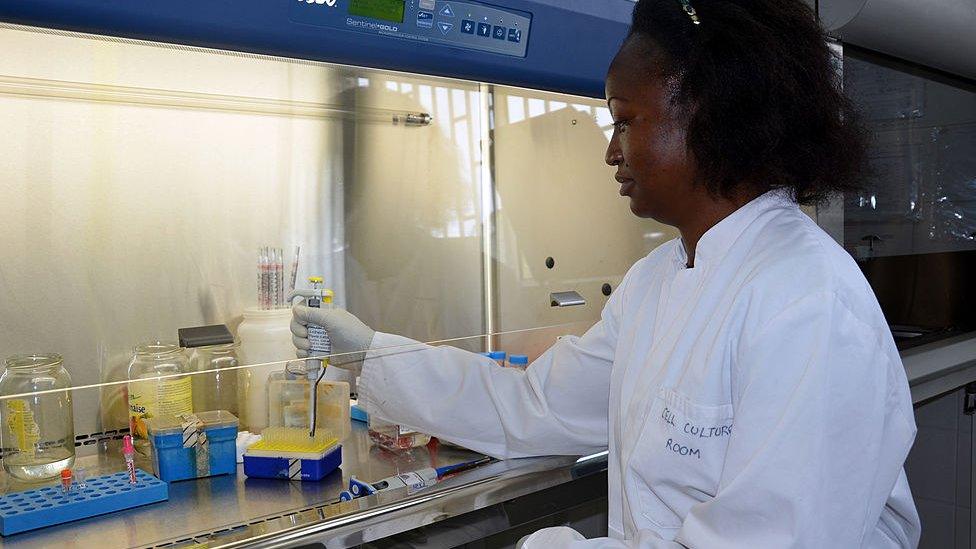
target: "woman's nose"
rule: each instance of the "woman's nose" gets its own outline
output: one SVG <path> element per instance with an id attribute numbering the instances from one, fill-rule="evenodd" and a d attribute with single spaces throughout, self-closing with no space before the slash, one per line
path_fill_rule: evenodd
<path id="1" fill-rule="evenodd" d="M 609 144 L 605 156 L 605 161 L 607 165 L 612 166 L 620 165 L 623 161 L 623 154 L 616 142 L 616 138 L 613 138 Z"/>

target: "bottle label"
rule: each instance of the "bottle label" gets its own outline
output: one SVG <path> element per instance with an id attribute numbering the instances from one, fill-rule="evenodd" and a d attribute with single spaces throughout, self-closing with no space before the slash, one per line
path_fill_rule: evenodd
<path id="1" fill-rule="evenodd" d="M 162 415 L 170 415 L 177 416 L 192 413 L 192 382 L 190 377 L 181 377 L 158 380 L 134 381 L 129 383 L 128 398 L 131 431 L 133 435 L 148 439 L 148 430 L 145 420 Z"/>
<path id="2" fill-rule="evenodd" d="M 311 356 L 316 356 L 312 353 L 330 354 L 332 351 L 331 341 L 327 332 L 323 327 L 311 324 L 307 326 L 309 345 L 309 350 Z"/>
<path id="3" fill-rule="evenodd" d="M 27 401 L 20 399 L 11 399 L 6 402 L 8 414 L 8 426 L 15 439 L 17 448 L 21 452 L 33 456 L 39 437 L 39 429 L 34 417 L 33 413 Z"/>

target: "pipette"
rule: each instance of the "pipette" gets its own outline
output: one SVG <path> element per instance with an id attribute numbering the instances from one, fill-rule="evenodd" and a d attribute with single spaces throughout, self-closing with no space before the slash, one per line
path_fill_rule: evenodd
<path id="1" fill-rule="evenodd" d="M 317 386 L 324 376 L 328 358 L 314 358 L 317 357 L 328 357 L 332 352 L 331 341 L 327 332 L 324 327 L 308 323 L 307 328 L 309 344 L 308 357 L 305 362 L 305 374 L 309 382 L 309 436 L 314 438 L 316 427 L 317 405 Z M 333 296 L 333 291 L 322 288 L 323 278 L 311 275 L 308 279 L 312 286 L 311 290 L 293 290 L 289 295 L 289 301 L 295 297 L 302 297 L 309 308 L 321 308 L 324 302 L 327 307 L 331 307 Z"/>
<path id="2" fill-rule="evenodd" d="M 493 459 L 486 456 L 476 460 L 448 465 L 437 468 L 431 467 L 392 476 L 373 483 L 364 482 L 352 476 L 349 482 L 349 490 L 340 493 L 340 500 L 347 501 L 360 497 L 374 494 L 380 491 L 394 490 L 400 488 L 406 487 L 409 495 L 415 493 L 435 484 L 445 477 L 489 462 Z"/>

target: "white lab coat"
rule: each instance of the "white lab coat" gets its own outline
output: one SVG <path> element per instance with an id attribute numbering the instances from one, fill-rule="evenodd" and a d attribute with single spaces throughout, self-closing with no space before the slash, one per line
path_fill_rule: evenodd
<path id="1" fill-rule="evenodd" d="M 567 527 L 543 529 L 528 538 L 525 547 L 774 548 L 915 547 L 921 527 L 902 467 L 916 432 L 905 370 L 873 293 L 850 256 L 780 192 L 770 192 L 749 203 L 710 229 L 698 242 L 694 269 L 685 268 L 686 256 L 680 240 L 671 241 L 636 263 L 606 304 L 600 321 L 581 337 L 562 337 L 524 372 L 494 367 L 489 359 L 448 346 L 428 347 L 398 336 L 377 333 L 360 377 L 360 398 L 368 412 L 501 458 L 551 454 L 588 454 L 609 448 L 609 538 L 587 540 Z"/>

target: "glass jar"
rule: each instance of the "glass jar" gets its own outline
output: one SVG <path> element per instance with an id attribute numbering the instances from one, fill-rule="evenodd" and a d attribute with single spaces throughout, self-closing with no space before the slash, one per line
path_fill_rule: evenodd
<path id="1" fill-rule="evenodd" d="M 148 431 L 146 420 L 159 416 L 189 414 L 193 412 L 192 383 L 190 376 L 177 374 L 186 374 L 190 368 L 184 349 L 173 343 L 166 343 L 157 341 L 140 345 L 135 348 L 133 357 L 128 367 L 127 399 L 130 419 L 130 432 L 137 450 L 144 454 L 149 455 Z M 146 379 L 166 376 L 161 379 Z"/>
<path id="2" fill-rule="evenodd" d="M 239 347 L 239 342 L 209 346 L 197 348 L 190 364 L 191 371 L 196 373 L 192 377 L 193 410 L 197 412 L 223 410 L 230 412 L 236 416 L 238 412 L 238 385 Z"/>
<path id="3" fill-rule="evenodd" d="M 58 476 L 61 471 L 73 465 L 75 455 L 72 402 L 70 389 L 72 380 L 63 366 L 63 358 L 57 354 L 19 355 L 10 357 L 5 360 L 6 369 L 0 377 L 0 395 L 11 395 L 59 389 L 67 389 L 63 391 L 10 399 L 0 400 L 0 422 L 2 426 L 3 454 L 3 466 L 9 475 L 21 480 L 38 481 Z"/>

